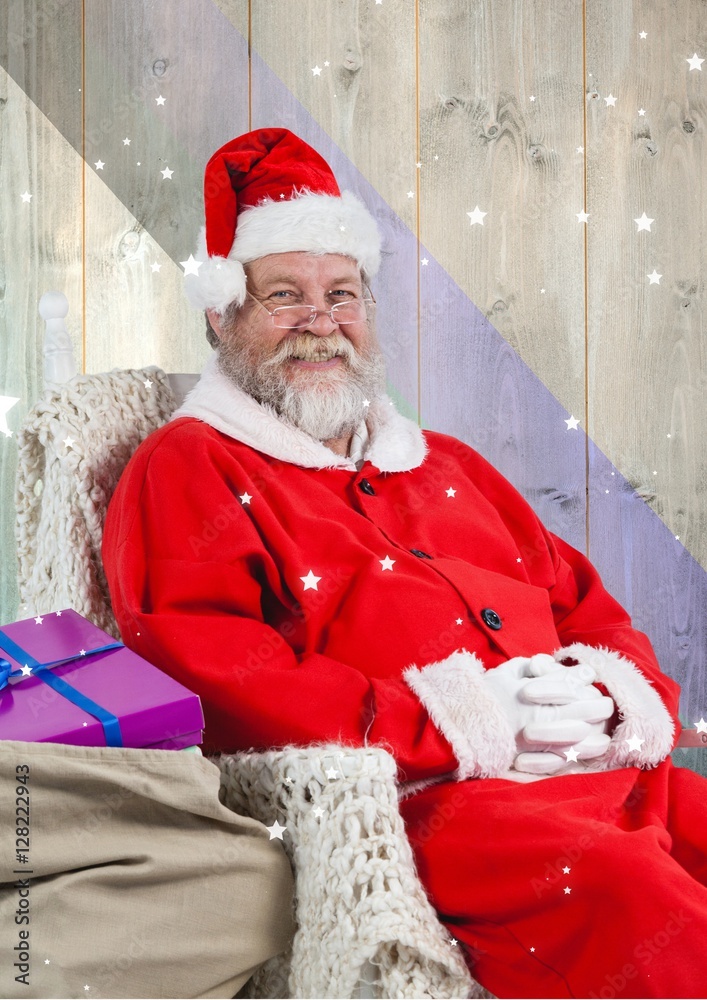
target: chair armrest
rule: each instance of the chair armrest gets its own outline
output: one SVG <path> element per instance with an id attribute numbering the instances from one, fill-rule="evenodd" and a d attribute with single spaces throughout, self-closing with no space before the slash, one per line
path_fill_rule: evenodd
<path id="1" fill-rule="evenodd" d="M 413 856 L 398 807 L 395 760 L 382 748 L 350 748 L 331 744 L 305 748 L 291 747 L 278 751 L 220 756 L 216 761 L 221 769 L 221 799 L 228 807 L 261 820 L 266 826 L 284 825 L 283 844 L 295 868 L 297 930 L 293 939 L 288 997 L 354 996 L 366 961 L 379 970 L 374 995 L 385 997 L 450 997 L 489 996 L 471 978 L 459 948 L 452 947 L 447 930 L 440 924 L 415 870 Z"/>

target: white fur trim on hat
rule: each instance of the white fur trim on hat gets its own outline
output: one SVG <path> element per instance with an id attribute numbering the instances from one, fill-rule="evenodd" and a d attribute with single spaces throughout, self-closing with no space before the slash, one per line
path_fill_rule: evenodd
<path id="1" fill-rule="evenodd" d="M 463 649 L 453 653 L 444 660 L 419 668 L 413 664 L 404 671 L 403 679 L 418 697 L 435 725 L 450 744 L 460 765 L 456 777 L 461 780 L 468 778 L 500 776 L 511 767 L 516 754 L 516 744 L 509 719 L 501 704 L 484 681 L 485 670 L 482 663 L 471 653 Z"/>
<path id="2" fill-rule="evenodd" d="M 185 280 L 186 293 L 192 305 L 200 309 L 214 308 L 221 314 L 232 301 L 242 305 L 246 292 L 245 276 L 242 265 L 270 254 L 300 251 L 316 254 L 340 254 L 353 258 L 369 279 L 376 274 L 380 265 L 381 237 L 374 218 L 360 200 L 351 192 L 345 190 L 341 196 L 305 193 L 297 197 L 280 201 L 269 200 L 243 211 L 237 218 L 236 237 L 228 258 L 208 257 L 204 227 L 200 234 L 196 259 L 202 262 L 197 275 L 186 275 Z"/>
<path id="3" fill-rule="evenodd" d="M 616 703 L 621 720 L 614 731 L 609 749 L 596 762 L 596 769 L 609 769 L 633 766 L 647 768 L 656 766 L 672 751 L 674 739 L 675 725 L 666 707 L 650 682 L 630 660 L 605 647 L 592 647 L 579 642 L 555 651 L 554 658 L 559 661 L 570 658 L 593 669 L 598 682 L 604 685 Z M 643 742 L 639 750 L 632 750 L 628 741 L 631 737 L 636 737 Z M 588 769 L 595 769 L 589 761 Z"/>

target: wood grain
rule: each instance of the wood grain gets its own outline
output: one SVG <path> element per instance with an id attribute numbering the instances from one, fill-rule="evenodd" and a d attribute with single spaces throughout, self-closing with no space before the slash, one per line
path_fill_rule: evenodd
<path id="1" fill-rule="evenodd" d="M 420 0 L 421 241 L 426 255 L 436 258 L 470 302 L 465 314 L 445 308 L 445 283 L 421 265 L 423 412 L 425 424 L 443 429 L 475 444 L 533 501 L 551 526 L 581 548 L 585 548 L 585 458 L 578 436 L 567 438 L 562 409 L 536 385 L 538 379 L 579 419 L 584 411 L 584 235 L 575 215 L 583 206 L 581 91 L 582 26 L 580 6 L 545 7 L 514 0 L 448 5 Z M 486 213 L 481 224 L 472 225 L 468 214 L 477 208 Z M 517 352 L 521 363 L 508 352 L 507 344 Z"/>
<path id="2" fill-rule="evenodd" d="M 240 28 L 247 17 L 247 2 L 227 5 L 231 20 L 209 1 L 146 5 L 136 0 L 118 4 L 97 0 L 86 7 L 86 129 L 89 170 L 85 204 L 88 247 L 86 285 L 87 312 L 86 367 L 89 371 L 157 362 L 168 371 L 199 371 L 210 353 L 203 334 L 203 316 L 190 309 L 183 294 L 180 263 L 195 249 L 198 231 L 203 222 L 203 172 L 206 161 L 217 148 L 247 128 L 248 62 L 246 41 L 232 21 L 240 10 Z M 106 165 L 100 172 L 91 165 L 99 157 Z M 160 272 L 152 272 L 153 263 L 162 264 Z"/>
<path id="3" fill-rule="evenodd" d="M 0 14 L 0 37 L 3 41 L 0 74 L 0 219 L 4 220 L 0 228 L 0 394 L 20 398 L 8 415 L 8 427 L 14 432 L 43 389 L 43 324 L 36 309 L 42 293 L 55 287 L 66 292 L 75 305 L 67 322 L 76 346 L 80 345 L 81 313 L 81 165 L 69 140 L 26 94 L 29 90 L 37 101 L 48 101 L 53 87 L 44 70 L 54 71 L 57 91 L 52 93 L 48 109 L 73 140 L 80 131 L 80 78 L 75 75 L 75 66 L 80 64 L 80 28 L 72 8 L 53 8 L 40 17 L 34 5 L 20 3 L 2 7 Z M 17 588 L 14 531 L 14 485 L 17 455 L 14 437 L 0 437 L 0 625 L 16 619 L 19 599 Z M 24 191 L 32 195 L 29 203 L 21 201 Z"/>
<path id="4" fill-rule="evenodd" d="M 617 504 L 609 510 L 605 500 L 614 488 L 602 461 L 593 462 L 590 480 L 590 534 L 592 555 L 612 580 L 614 591 L 650 636 L 664 668 L 683 684 L 683 705 L 697 708 L 707 700 L 707 584 L 707 445 L 705 415 L 707 399 L 707 355 L 705 351 L 705 268 L 707 264 L 707 193 L 704 180 L 707 167 L 707 79 L 686 62 L 696 50 L 707 57 L 707 32 L 703 3 L 681 0 L 672 5 L 669 17 L 663 8 L 594 0 L 587 7 L 588 254 L 589 430 L 595 443 L 626 478 Z M 634 222 L 644 214 L 654 220 L 648 232 Z M 658 513 L 667 526 L 663 531 L 645 506 Z M 659 283 L 649 281 L 653 273 L 662 275 Z"/>

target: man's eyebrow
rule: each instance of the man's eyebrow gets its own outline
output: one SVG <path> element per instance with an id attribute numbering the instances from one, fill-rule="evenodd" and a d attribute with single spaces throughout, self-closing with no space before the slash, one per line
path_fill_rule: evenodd
<path id="1" fill-rule="evenodd" d="M 297 285 L 301 279 L 287 274 L 275 274 L 275 275 L 262 279 L 259 283 L 261 287 L 267 286 L 280 283 L 287 283 Z M 348 276 L 340 276 L 333 279 L 329 282 L 330 287 L 341 284 L 348 283 L 357 283 L 361 277 L 357 274 Z"/>

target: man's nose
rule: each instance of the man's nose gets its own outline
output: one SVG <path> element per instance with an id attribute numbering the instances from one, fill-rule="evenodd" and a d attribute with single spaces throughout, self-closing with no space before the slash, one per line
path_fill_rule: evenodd
<path id="1" fill-rule="evenodd" d="M 310 332 L 316 336 L 325 337 L 330 335 L 335 331 L 339 329 L 338 325 L 327 312 L 331 307 L 323 306 L 313 321 L 306 327 L 304 332 Z"/>

